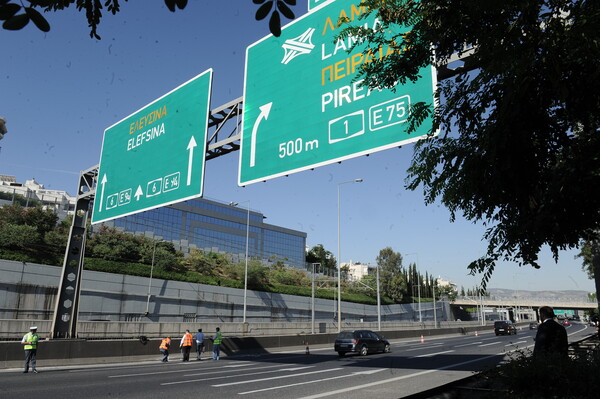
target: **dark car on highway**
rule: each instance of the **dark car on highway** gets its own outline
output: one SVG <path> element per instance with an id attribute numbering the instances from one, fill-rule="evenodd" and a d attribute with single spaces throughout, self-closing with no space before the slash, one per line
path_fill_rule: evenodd
<path id="1" fill-rule="evenodd" d="M 538 327 L 538 323 L 536 322 L 531 322 L 529 325 L 529 329 L 531 330 L 539 328 Z"/>
<path id="2" fill-rule="evenodd" d="M 514 325 L 510 320 L 505 320 L 501 321 L 496 321 L 494 324 L 494 331 L 496 335 L 496 336 L 501 335 L 510 335 L 512 334 L 516 335 L 517 333 L 516 327 Z"/>
<path id="3" fill-rule="evenodd" d="M 364 356 L 370 353 L 380 352 L 389 353 L 390 351 L 390 342 L 373 331 L 367 330 L 349 330 L 347 331 L 342 331 L 337 335 L 334 346 L 334 350 L 341 356 L 345 356 L 346 353 L 356 353 Z"/>

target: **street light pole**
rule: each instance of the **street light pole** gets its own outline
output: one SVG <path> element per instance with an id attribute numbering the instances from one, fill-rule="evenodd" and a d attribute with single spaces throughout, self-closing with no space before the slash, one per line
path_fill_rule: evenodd
<path id="1" fill-rule="evenodd" d="M 311 277 L 312 283 L 311 305 L 311 333 L 315 335 L 315 266 L 318 265 L 322 265 L 319 263 L 312 263 L 312 279 Z"/>
<path id="2" fill-rule="evenodd" d="M 341 185 L 349 183 L 355 183 L 353 182 L 359 183 L 364 180 L 359 178 L 357 179 L 351 180 L 338 183 L 338 229 L 338 257 L 337 261 L 338 279 L 338 334 L 341 330 L 341 261 L 340 238 L 340 189 Z"/>
<path id="3" fill-rule="evenodd" d="M 378 322 L 378 331 L 381 331 L 381 312 L 380 293 L 380 288 L 379 269 L 379 264 L 377 267 L 376 281 L 377 285 L 377 302 Z"/>
<path id="4" fill-rule="evenodd" d="M 149 281 L 148 291 L 147 300 L 147 304 L 146 308 L 145 315 L 149 315 L 149 305 L 151 294 L 152 279 L 153 275 L 153 271 L 155 259 L 155 254 L 157 241 L 154 242 L 154 243 L 152 255 L 151 267 L 151 271 Z"/>
<path id="5" fill-rule="evenodd" d="M 249 238 L 250 202 L 249 200 L 239 202 L 230 202 L 230 206 L 237 206 L 241 203 L 247 202 L 247 209 L 246 232 L 246 236 L 245 259 L 245 263 L 244 284 L 243 309 L 243 323 L 246 323 L 247 303 L 247 292 L 248 270 L 248 258 Z"/>

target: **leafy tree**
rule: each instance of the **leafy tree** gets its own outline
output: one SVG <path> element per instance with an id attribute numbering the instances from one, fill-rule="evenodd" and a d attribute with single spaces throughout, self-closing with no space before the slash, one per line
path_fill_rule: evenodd
<path id="1" fill-rule="evenodd" d="M 26 249 L 30 249 L 39 245 L 40 241 L 40 235 L 35 226 L 21 225 L 0 222 L 0 247 L 11 249 L 17 249 L 21 250 Z"/>
<path id="2" fill-rule="evenodd" d="M 110 260 L 138 262 L 141 258 L 140 253 L 141 242 L 140 238 L 127 233 L 121 232 L 112 227 L 101 226 L 99 231 L 92 235 L 86 248 L 90 253 L 92 257 L 97 257 Z"/>
<path id="3" fill-rule="evenodd" d="M 120 11 L 120 4 L 119 0 L 68 0 L 0 0 L 0 20 L 4 20 L 3 28 L 9 30 L 19 30 L 27 26 L 29 22 L 33 22 L 36 27 L 44 32 L 50 32 L 50 24 L 37 9 L 47 12 L 61 11 L 74 5 L 78 12 L 84 12 L 90 29 L 90 37 L 100 40 L 97 30 L 102 18 L 102 11 L 106 6 L 106 10 L 114 15 Z M 288 19 L 294 19 L 295 15 L 289 6 L 296 6 L 296 0 L 253 0 L 253 3 L 259 5 L 255 18 L 260 21 L 270 15 L 269 22 L 270 31 L 277 37 L 281 34 L 281 14 Z M 182 10 L 187 6 L 188 0 L 163 0 L 169 11 L 174 12 L 178 9 Z M 28 3 L 27 7 L 22 3 Z"/>
<path id="4" fill-rule="evenodd" d="M 69 215 L 63 220 L 51 231 L 46 232 L 44 236 L 44 243 L 49 247 L 60 253 L 64 253 L 68 241 L 70 230 L 72 224 L 73 216 Z"/>
<path id="5" fill-rule="evenodd" d="M 365 0 L 364 4 L 381 19 L 382 25 L 376 29 L 352 28 L 343 34 L 360 36 L 359 45 L 374 49 L 389 45 L 397 51 L 382 59 L 365 64 L 361 76 L 370 87 L 393 87 L 397 84 L 417 79 L 421 68 L 431 64 L 445 64 L 453 53 L 463 54 L 468 47 L 472 52 L 465 65 L 474 71 L 457 75 L 438 84 L 435 97 L 442 101 L 436 110 L 432 104 L 413 104 L 408 125 L 410 133 L 428 115 L 435 116 L 430 138 L 418 142 L 407 177 L 407 187 L 412 190 L 423 187 L 426 202 L 430 204 L 438 199 L 450 210 L 452 221 L 459 212 L 468 220 L 483 221 L 489 227 L 483 236 L 488 242 L 487 254 L 468 265 L 472 272 L 483 272 L 482 285 L 487 284 L 498 260 L 509 260 L 539 268 L 538 254 L 542 246 L 548 245 L 557 260 L 559 250 L 576 247 L 580 239 L 594 240 L 600 223 L 600 112 L 600 67 L 600 2 L 581 0 L 484 1 L 470 0 Z M 390 29 L 399 33 L 391 36 L 384 34 Z M 432 136 L 439 127 L 440 136 Z M 398 26 L 411 26 L 408 31 Z"/>
<path id="6" fill-rule="evenodd" d="M 407 290 L 407 283 L 402 272 L 402 257 L 400 253 L 394 252 L 391 247 L 386 247 L 380 251 L 376 259 L 377 264 L 380 268 L 380 288 L 383 295 L 388 297 L 397 302 L 401 302 L 406 294 Z"/>
<path id="7" fill-rule="evenodd" d="M 317 245 L 312 247 L 308 252 L 306 256 L 306 263 L 320 263 L 322 268 L 327 275 L 334 275 L 337 268 L 336 258 L 334 256 L 330 251 L 326 250 L 322 244 Z"/>
<path id="8" fill-rule="evenodd" d="M 457 297 L 457 290 L 454 289 L 451 285 L 447 285 L 443 286 L 436 285 L 435 292 L 438 301 L 441 297 L 445 297 L 451 302 L 455 301 Z M 464 296 L 464 287 L 461 295 Z"/>

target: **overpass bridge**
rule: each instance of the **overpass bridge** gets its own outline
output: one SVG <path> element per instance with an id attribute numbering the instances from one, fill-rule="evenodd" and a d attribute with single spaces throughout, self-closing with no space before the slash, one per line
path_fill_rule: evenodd
<path id="1" fill-rule="evenodd" d="M 514 321 L 533 321 L 538 320 L 538 309 L 543 306 L 551 306 L 553 309 L 562 311 L 568 314 L 579 314 L 584 311 L 594 311 L 598 306 L 597 301 L 585 301 L 579 298 L 546 298 L 541 296 L 539 297 L 458 297 L 452 304 L 455 314 L 460 315 L 462 310 L 472 318 L 480 320 L 487 320 L 510 319 Z M 475 312 L 466 310 L 475 308 Z M 561 313 L 557 312 L 559 318 Z"/>

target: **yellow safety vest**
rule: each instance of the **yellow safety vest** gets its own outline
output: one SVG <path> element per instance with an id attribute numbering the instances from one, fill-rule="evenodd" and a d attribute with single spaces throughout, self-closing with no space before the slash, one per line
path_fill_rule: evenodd
<path id="1" fill-rule="evenodd" d="M 221 332 L 217 332 L 216 335 L 216 336 L 213 343 L 216 344 L 221 344 L 222 342 L 222 336 Z"/>
<path id="2" fill-rule="evenodd" d="M 31 344 L 28 344 L 24 345 L 24 350 L 28 350 L 37 349 L 37 345 L 39 338 L 40 337 L 36 334 L 28 333 L 25 336 L 25 342 L 31 342 Z"/>

